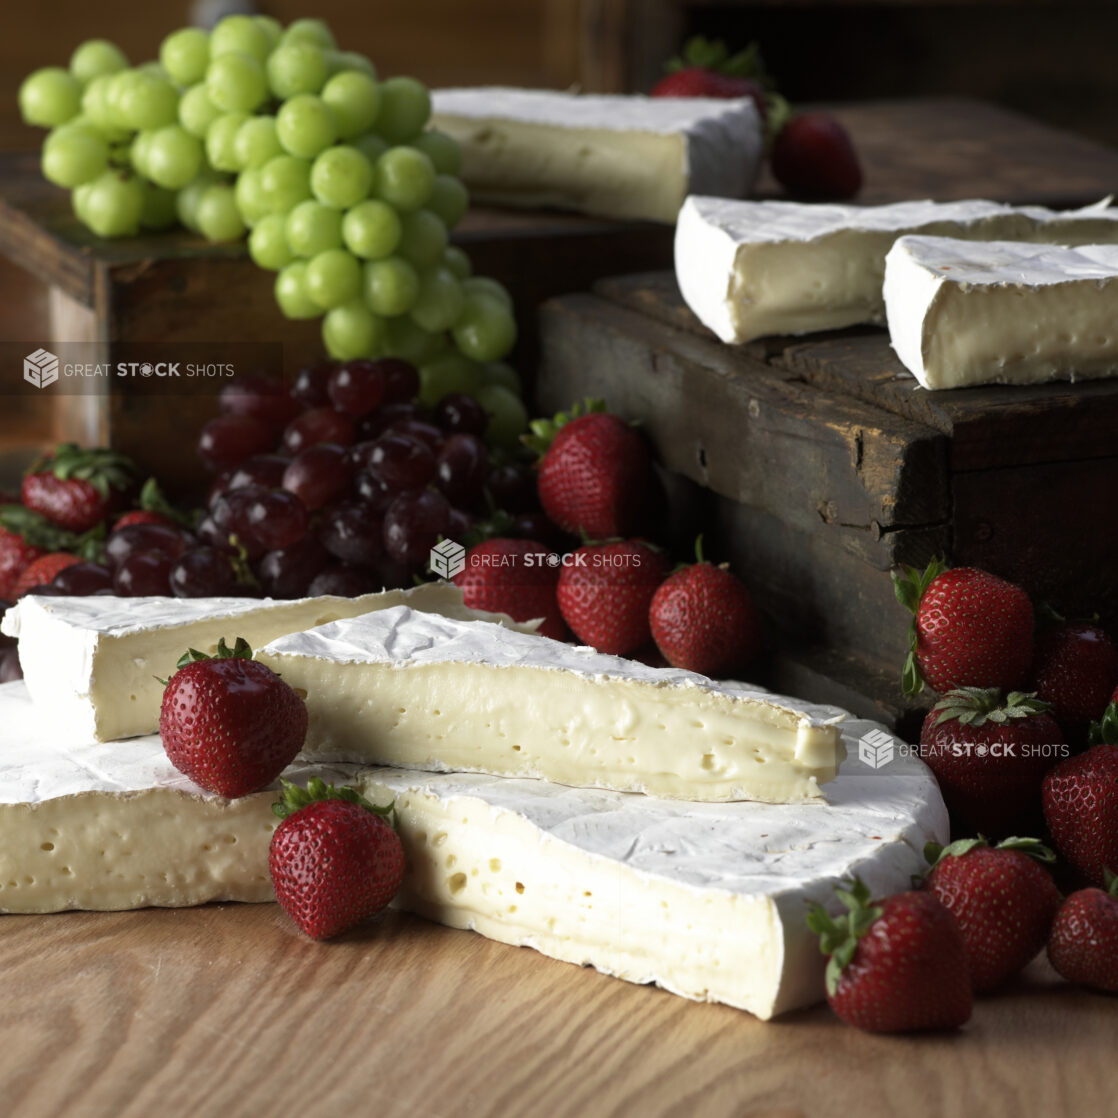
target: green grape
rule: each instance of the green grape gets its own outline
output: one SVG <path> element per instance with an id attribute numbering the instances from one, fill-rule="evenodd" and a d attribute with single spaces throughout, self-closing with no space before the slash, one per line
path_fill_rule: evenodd
<path id="1" fill-rule="evenodd" d="M 365 73 L 350 70 L 339 73 L 328 80 L 322 91 L 321 97 L 333 112 L 336 121 L 338 134 L 343 139 L 352 139 L 371 129 L 377 117 L 380 104 L 379 88 L 374 78 Z"/>
<path id="2" fill-rule="evenodd" d="M 270 88 L 275 97 L 284 100 L 302 94 L 316 94 L 323 88 L 328 76 L 327 64 L 321 49 L 313 43 L 298 42 L 284 43 L 274 50 L 267 61 L 267 75 Z"/>
<path id="3" fill-rule="evenodd" d="M 180 99 L 178 109 L 178 121 L 192 135 L 204 140 L 211 124 L 222 116 L 222 111 L 210 100 L 205 83 L 199 83 L 184 91 Z"/>
<path id="4" fill-rule="evenodd" d="M 253 229 L 268 213 L 260 185 L 260 171 L 257 167 L 244 170 L 237 176 L 234 192 L 238 209 L 246 225 Z"/>
<path id="5" fill-rule="evenodd" d="M 347 360 L 375 356 L 383 349 L 386 323 L 371 312 L 361 299 L 357 298 L 329 310 L 323 319 L 322 334 L 324 345 L 330 357 L 336 360 Z"/>
<path id="6" fill-rule="evenodd" d="M 145 160 L 149 177 L 158 185 L 171 190 L 183 188 L 194 179 L 203 165 L 204 155 L 202 143 L 178 124 L 171 124 L 159 129 L 152 134 L 146 146 Z"/>
<path id="7" fill-rule="evenodd" d="M 384 355 L 404 358 L 417 366 L 434 359 L 448 348 L 445 334 L 431 334 L 416 325 L 409 315 L 386 320 L 386 336 L 384 344 Z"/>
<path id="8" fill-rule="evenodd" d="M 97 77 L 118 72 L 129 67 L 128 59 L 117 45 L 103 39 L 94 39 L 83 42 L 75 49 L 70 60 L 70 72 L 80 82 L 85 85 Z"/>
<path id="9" fill-rule="evenodd" d="M 115 167 L 125 170 L 133 170 L 131 159 L 131 143 L 126 140 L 116 143 L 109 144 L 109 157 L 108 161 L 110 168 Z"/>
<path id="10" fill-rule="evenodd" d="M 463 292 L 468 296 L 486 296 L 496 300 L 504 305 L 512 313 L 514 308 L 512 297 L 504 286 L 492 278 L 478 276 L 465 279 L 462 283 Z"/>
<path id="11" fill-rule="evenodd" d="M 471 294 L 466 296 L 465 303 L 461 314 L 454 324 L 452 333 L 456 346 L 466 356 L 478 362 L 496 361 L 503 357 L 512 349 L 516 339 L 516 328 L 515 319 L 509 308 L 500 300 L 484 294 Z M 462 286 L 476 281 L 466 280 Z"/>
<path id="12" fill-rule="evenodd" d="M 89 184 L 83 205 L 84 220 L 92 231 L 100 237 L 114 237 L 137 234 L 144 203 L 144 184 L 138 176 L 124 172 L 107 170 Z"/>
<path id="13" fill-rule="evenodd" d="M 274 51 L 279 44 L 283 33 L 283 27 L 279 20 L 269 16 L 258 15 L 253 17 L 266 36 L 269 52 Z"/>
<path id="14" fill-rule="evenodd" d="M 268 212 L 285 214 L 311 195 L 310 177 L 311 165 L 308 161 L 289 155 L 282 155 L 274 158 L 259 169 L 262 200 Z"/>
<path id="15" fill-rule="evenodd" d="M 108 91 L 112 76 L 105 74 L 91 79 L 84 89 L 80 103 L 81 113 L 95 126 L 108 135 L 118 127 L 115 114 L 110 108 L 108 101 Z"/>
<path id="16" fill-rule="evenodd" d="M 432 191 L 427 206 L 442 219 L 448 229 L 455 227 L 465 215 L 469 206 L 469 195 L 466 188 L 459 179 L 447 174 L 436 174 Z"/>
<path id="17" fill-rule="evenodd" d="M 464 280 L 472 274 L 472 264 L 467 253 L 461 248 L 455 245 L 449 245 L 443 253 L 443 266 L 449 270 L 458 280 Z"/>
<path id="18" fill-rule="evenodd" d="M 134 67 L 133 72 L 158 78 L 162 80 L 169 80 L 169 75 L 158 60 L 150 60 Z"/>
<path id="19" fill-rule="evenodd" d="M 461 149 L 457 142 L 450 136 L 436 129 L 428 129 L 412 141 L 412 145 L 427 154 L 438 174 L 458 175 L 461 165 Z"/>
<path id="20" fill-rule="evenodd" d="M 386 317 L 394 317 L 408 313 L 414 305 L 419 293 L 419 277 L 413 265 L 401 257 L 392 256 L 379 260 L 368 261 L 364 267 L 364 294 L 367 305 L 373 313 Z"/>
<path id="21" fill-rule="evenodd" d="M 170 228 L 177 223 L 176 202 L 176 193 L 148 183 L 144 188 L 144 199 L 139 221 L 141 227 L 158 231 Z"/>
<path id="22" fill-rule="evenodd" d="M 90 226 L 87 214 L 87 207 L 88 199 L 92 190 L 93 183 L 86 183 L 74 188 L 71 194 L 71 203 L 74 214 L 83 225 Z"/>
<path id="23" fill-rule="evenodd" d="M 448 235 L 447 228 L 437 215 L 428 210 L 420 210 L 404 215 L 402 219 L 402 236 L 398 253 L 418 268 L 425 269 L 441 261 L 448 244 Z"/>
<path id="24" fill-rule="evenodd" d="M 202 234 L 209 240 L 215 242 L 237 240 L 245 234 L 246 227 L 237 208 L 233 187 L 225 183 L 218 183 L 208 187 L 199 198 L 195 212 L 195 219 Z"/>
<path id="25" fill-rule="evenodd" d="M 228 113 L 251 113 L 267 98 L 268 86 L 263 67 L 257 59 L 244 53 L 227 53 L 211 60 L 206 75 L 206 87 L 210 98 L 217 107 Z"/>
<path id="26" fill-rule="evenodd" d="M 125 126 L 131 129 L 157 129 L 177 121 L 179 93 L 167 78 L 136 70 L 127 73 L 127 80 L 119 83 L 116 109 Z"/>
<path id="27" fill-rule="evenodd" d="M 377 76 L 375 66 L 367 56 L 357 52 L 338 52 L 334 51 L 332 60 L 334 67 L 333 72 L 353 71 L 362 73 L 367 75 L 375 80 Z"/>
<path id="28" fill-rule="evenodd" d="M 385 257 L 396 251 L 403 234 L 401 219 L 393 207 L 377 200 L 366 200 L 346 210 L 342 224 L 342 237 L 347 248 L 357 256 L 367 259 L 377 259 Z"/>
<path id="29" fill-rule="evenodd" d="M 524 405 L 518 395 L 501 384 L 484 384 L 473 394 L 490 417 L 484 437 L 490 445 L 512 450 L 520 447 L 520 436 L 528 430 L 529 417 Z"/>
<path id="30" fill-rule="evenodd" d="M 32 72 L 20 85 L 18 99 L 21 115 L 25 123 L 45 127 L 53 127 L 64 123 L 74 117 L 79 111 L 82 95 L 81 82 L 68 71 L 58 67 L 48 67 Z"/>
<path id="31" fill-rule="evenodd" d="M 210 39 L 206 31 L 191 27 L 175 31 L 165 37 L 160 47 L 159 56 L 161 64 L 173 81 L 181 86 L 192 86 L 204 80 L 210 59 Z"/>
<path id="32" fill-rule="evenodd" d="M 520 397 L 523 388 L 519 376 L 514 368 L 505 362 L 490 362 L 482 365 L 482 385 L 500 385 Z"/>
<path id="33" fill-rule="evenodd" d="M 338 210 L 325 206 L 314 200 L 306 200 L 291 210 L 286 219 L 286 232 L 287 244 L 295 256 L 312 257 L 331 249 L 339 249 L 342 243 L 342 215 Z"/>
<path id="34" fill-rule="evenodd" d="M 354 139 L 351 144 L 359 151 L 373 164 L 387 151 L 389 146 L 385 140 L 374 132 L 369 131 Z"/>
<path id="35" fill-rule="evenodd" d="M 252 259 L 259 267 L 273 271 L 279 271 L 292 262 L 293 258 L 288 246 L 285 234 L 285 217 L 281 214 L 269 214 L 259 218 L 252 230 L 248 240 L 249 253 Z"/>
<path id="36" fill-rule="evenodd" d="M 310 183 L 315 197 L 325 205 L 342 210 L 355 206 L 367 197 L 374 175 L 373 165 L 356 149 L 347 145 L 339 145 L 325 150 L 315 159 L 311 173 Z"/>
<path id="37" fill-rule="evenodd" d="M 92 181 L 106 170 L 109 158 L 109 147 L 103 138 L 88 128 L 69 125 L 50 135 L 44 143 L 42 153 L 42 174 L 51 182 L 61 187 L 73 188 Z"/>
<path id="38" fill-rule="evenodd" d="M 304 279 L 307 263 L 303 261 L 294 261 L 281 269 L 276 276 L 274 294 L 282 313 L 287 317 L 293 319 L 306 319 L 318 317 L 322 312 L 322 308 L 310 299 L 305 290 Z"/>
<path id="39" fill-rule="evenodd" d="M 195 217 L 198 203 L 200 199 L 210 185 L 221 181 L 221 177 L 207 167 L 190 183 L 178 191 L 176 198 L 176 211 L 182 225 L 193 232 L 199 232 L 199 228 Z"/>
<path id="40" fill-rule="evenodd" d="M 421 278 L 419 297 L 411 313 L 414 320 L 421 328 L 433 333 L 451 328 L 461 315 L 464 306 L 465 296 L 460 283 L 453 273 L 443 266 L 437 266 L 424 273 Z"/>
<path id="41" fill-rule="evenodd" d="M 374 194 L 404 212 L 418 210 L 426 204 L 432 193 L 434 182 L 434 172 L 429 158 L 417 149 L 405 146 L 392 147 L 382 155 L 375 165 Z"/>
<path id="42" fill-rule="evenodd" d="M 320 253 L 307 262 L 303 282 L 306 295 L 322 309 L 331 309 L 356 298 L 361 290 L 361 268 L 355 257 L 346 250 L 338 248 Z"/>
<path id="43" fill-rule="evenodd" d="M 257 21 L 254 17 L 246 15 L 230 15 L 220 20 L 213 29 L 210 35 L 210 58 L 216 58 L 224 54 L 239 53 L 252 57 L 262 64 L 268 59 L 272 43 L 269 34 Z"/>
<path id="44" fill-rule="evenodd" d="M 241 168 L 258 168 L 276 156 L 284 152 L 278 138 L 275 118 L 267 115 L 249 117 L 238 129 L 234 141 L 234 154 Z"/>
<path id="45" fill-rule="evenodd" d="M 298 42 L 313 44 L 324 50 L 332 50 L 336 48 L 336 42 L 332 33 L 325 21 L 319 19 L 303 18 L 294 21 L 289 25 L 283 35 L 281 42 L 285 44 Z"/>
<path id="46" fill-rule="evenodd" d="M 205 152 L 211 166 L 216 170 L 235 172 L 242 169 L 237 150 L 236 139 L 241 128 L 250 118 L 246 113 L 227 113 L 214 120 L 207 130 L 205 138 Z"/>
<path id="47" fill-rule="evenodd" d="M 332 109 L 318 96 L 311 94 L 301 94 L 286 101 L 280 108 L 276 117 L 276 129 L 279 140 L 285 150 L 292 154 L 303 158 L 312 159 L 337 140 L 337 126 Z"/>
<path id="48" fill-rule="evenodd" d="M 452 392 L 459 392 L 474 396 L 479 391 L 481 384 L 481 370 L 476 363 L 455 352 L 446 352 L 418 366 L 420 381 L 419 402 L 428 407 L 434 407 L 443 396 Z"/>
<path id="49" fill-rule="evenodd" d="M 429 93 L 425 86 L 413 78 L 401 76 L 387 79 L 380 85 L 381 107 L 377 123 L 378 130 L 390 143 L 399 144 L 416 139 L 425 126 L 431 113 L 431 102 Z"/>
<path id="50" fill-rule="evenodd" d="M 131 144 L 129 154 L 129 161 L 132 167 L 146 179 L 151 178 L 148 160 L 151 140 L 155 133 L 151 131 L 141 131 L 136 134 Z"/>

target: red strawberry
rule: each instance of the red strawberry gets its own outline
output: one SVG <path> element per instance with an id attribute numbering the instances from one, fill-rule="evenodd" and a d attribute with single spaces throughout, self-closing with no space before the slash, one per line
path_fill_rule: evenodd
<path id="1" fill-rule="evenodd" d="M 541 504 L 548 517 L 565 532 L 595 539 L 624 538 L 640 534 L 648 519 L 649 506 L 657 486 L 648 447 L 635 429 L 615 415 L 599 411 L 581 414 L 576 406 L 571 417 L 561 414 L 553 421 L 536 421 L 531 425 L 536 438 L 528 438 L 531 446 L 544 450 L 538 469 L 538 487 Z M 601 406 L 590 402 L 590 408 Z"/>
<path id="2" fill-rule="evenodd" d="M 567 634 L 556 596 L 556 588 L 559 576 L 560 558 L 538 541 L 503 538 L 494 538 L 476 545 L 467 552 L 464 569 L 451 580 L 462 589 L 465 605 L 474 609 L 505 613 L 518 622 L 544 618 L 539 633 L 561 641 Z"/>
<path id="3" fill-rule="evenodd" d="M 270 784 L 294 758 L 303 745 L 309 720 L 305 704 L 292 688 L 267 667 L 253 660 L 251 647 L 240 638 L 231 651 L 222 639 L 214 659 L 192 649 L 179 660 L 178 669 L 166 685 L 161 706 L 160 732 L 167 755 L 173 765 L 201 787 L 230 799 L 256 792 Z"/>
<path id="4" fill-rule="evenodd" d="M 1088 987 L 1110 992 L 1118 992 L 1118 876 L 1105 870 L 1105 889 L 1090 888 L 1074 892 L 1066 898 L 1053 923 L 1048 942 L 1047 954 L 1055 970 L 1069 981 Z"/>
<path id="5" fill-rule="evenodd" d="M 649 606 L 655 592 L 670 570 L 668 562 L 659 552 L 639 539 L 621 542 L 585 545 L 566 555 L 558 582 L 557 595 L 559 607 L 566 623 L 582 642 L 606 653 L 628 655 L 650 641 Z"/>
<path id="6" fill-rule="evenodd" d="M 54 452 L 33 464 L 23 478 L 21 492 L 23 504 L 52 522 L 72 532 L 81 533 L 88 531 L 103 521 L 120 495 L 134 484 L 135 468 L 126 457 L 104 449 L 83 449 L 68 443 L 59 445 Z"/>
<path id="7" fill-rule="evenodd" d="M 1064 623 L 1053 627 L 1043 634 L 1038 643 L 1033 665 L 1032 686 L 1040 697 L 1051 704 L 1053 716 L 1068 735 L 1082 742 L 1090 723 L 1101 718 L 1118 681 L 1118 648 L 1100 627 L 1084 623 Z"/>
<path id="8" fill-rule="evenodd" d="M 723 42 L 710 42 L 697 36 L 686 44 L 682 58 L 673 59 L 667 64 L 668 74 L 654 85 L 650 96 L 692 98 L 701 97 L 730 99 L 748 97 L 753 100 L 762 123 L 766 122 L 768 107 L 763 83 L 768 79 L 757 47 L 754 43 L 731 58 Z"/>
<path id="9" fill-rule="evenodd" d="M 980 994 L 995 989 L 1022 969 L 1043 948 L 1062 897 L 1049 872 L 1037 862 L 1054 863 L 1054 853 L 1034 839 L 1011 838 L 992 849 L 982 837 L 957 841 L 946 847 L 930 842 L 924 851 L 932 867 L 925 880 L 925 887 L 956 916 L 966 947 L 973 991 Z"/>
<path id="10" fill-rule="evenodd" d="M 16 582 L 30 563 L 50 552 L 77 551 L 85 543 L 87 550 L 90 545 L 74 534 L 55 525 L 39 514 L 18 504 L 0 505 L 0 599 L 14 601 Z"/>
<path id="11" fill-rule="evenodd" d="M 842 1021 L 873 1033 L 958 1028 L 971 1017 L 972 999 L 965 944 L 955 916 L 928 891 L 903 892 L 879 901 L 871 901 L 868 888 L 856 877 L 847 887 L 834 890 L 847 912 L 833 919 L 821 905 L 813 905 L 807 919 L 809 928 L 820 936 L 821 951 L 829 957 L 826 973 L 827 1000 Z"/>
<path id="12" fill-rule="evenodd" d="M 650 607 L 651 631 L 657 646 L 671 665 L 709 676 L 723 677 L 747 666 L 758 654 L 761 643 L 761 624 L 759 615 L 747 588 L 728 568 L 703 561 L 699 547 L 699 562 L 676 571 L 657 590 Z"/>
<path id="13" fill-rule="evenodd" d="M 1045 776 L 1042 794 L 1044 817 L 1057 849 L 1079 873 L 1096 885 L 1103 885 L 1106 867 L 1118 865 L 1118 703 L 1111 703 L 1101 722 L 1092 726 L 1090 740 L 1099 742 L 1085 752 L 1062 761 Z"/>
<path id="14" fill-rule="evenodd" d="M 906 695 L 917 695 L 926 683 L 939 692 L 961 687 L 1000 688 L 1006 692 L 1024 686 L 1032 659 L 1034 619 L 1032 604 L 1024 590 L 987 572 L 967 567 L 946 570 L 941 560 L 934 560 L 922 574 L 907 565 L 893 575 L 897 600 L 915 615 L 910 634 L 910 651 L 904 667 L 903 682 Z"/>
<path id="15" fill-rule="evenodd" d="M 837 200 L 853 197 L 861 189 L 863 177 L 857 154 L 848 132 L 837 120 L 825 113 L 812 112 L 793 115 L 776 136 L 770 156 L 773 174 L 790 195 L 811 200 Z"/>
<path id="16" fill-rule="evenodd" d="M 22 574 L 31 563 L 47 553 L 41 549 L 32 546 L 20 535 L 0 526 L 0 599 L 12 601 L 17 597 L 16 587 Z"/>
<path id="17" fill-rule="evenodd" d="M 285 780 L 281 781 L 283 793 L 272 809 L 282 820 L 270 841 L 269 868 L 278 903 L 305 934 L 319 940 L 330 938 L 369 918 L 388 905 L 402 884 L 406 864 L 401 841 L 387 818 L 393 816 L 393 808 L 376 807 L 352 788 L 329 785 L 312 777 L 306 791 Z"/>
<path id="18" fill-rule="evenodd" d="M 60 572 L 82 561 L 77 555 L 64 552 L 54 552 L 42 555 L 31 562 L 23 571 L 16 582 L 13 591 L 13 598 L 17 599 L 37 588 L 50 584 Z"/>
<path id="19" fill-rule="evenodd" d="M 113 525 L 112 531 L 138 524 L 156 524 L 169 527 L 175 526 L 171 519 L 157 512 L 141 509 L 137 509 L 125 513 L 118 518 Z"/>
<path id="20" fill-rule="evenodd" d="M 1044 776 L 1064 752 L 1061 730 L 1047 712 L 1047 705 L 1032 695 L 1014 692 L 1004 699 L 997 689 L 963 688 L 948 693 L 926 716 L 920 734 L 921 755 L 936 776 L 957 832 L 986 834 L 1001 837 L 1035 829 L 1039 823 L 1040 790 Z"/>

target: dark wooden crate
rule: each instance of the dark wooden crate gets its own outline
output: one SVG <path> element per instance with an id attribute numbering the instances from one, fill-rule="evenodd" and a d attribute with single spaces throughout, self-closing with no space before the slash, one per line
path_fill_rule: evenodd
<path id="1" fill-rule="evenodd" d="M 538 395 L 545 411 L 586 395 L 605 396 L 611 408 L 642 423 L 664 465 L 712 491 L 713 546 L 743 574 L 779 633 L 776 681 L 803 693 L 897 719 L 915 708 L 898 693 L 897 678 L 906 648 L 907 616 L 894 600 L 889 571 L 901 562 L 921 566 L 936 553 L 996 571 L 1073 616 L 1099 612 L 1110 624 L 1118 620 L 1118 523 L 1108 512 L 1118 492 L 1118 381 L 927 393 L 898 364 L 884 331 L 867 328 L 729 347 L 718 342 L 685 308 L 670 272 L 601 281 L 591 293 L 553 300 L 541 310 L 543 357 Z"/>

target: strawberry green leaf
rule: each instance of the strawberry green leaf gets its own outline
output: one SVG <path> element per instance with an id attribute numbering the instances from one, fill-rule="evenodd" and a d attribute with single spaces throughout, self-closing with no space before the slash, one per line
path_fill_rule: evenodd
<path id="1" fill-rule="evenodd" d="M 287 818 L 313 803 L 336 799 L 355 804 L 374 814 L 386 819 L 392 826 L 396 826 L 395 800 L 387 805 L 375 805 L 352 787 L 344 785 L 339 787 L 325 782 L 317 777 L 311 777 L 305 790 L 285 779 L 280 778 L 281 798 L 272 805 L 272 812 L 281 819 Z"/>
<path id="2" fill-rule="evenodd" d="M 1017 850 L 1027 855 L 1042 864 L 1054 864 L 1056 860 L 1055 852 L 1036 838 L 1011 836 L 1001 841 L 996 845 L 995 850 Z"/>
<path id="3" fill-rule="evenodd" d="M 1088 733 L 1088 744 L 1092 746 L 1103 744 L 1118 744 L 1118 702 L 1111 702 L 1107 707 L 1100 720 L 1091 724 Z"/>
<path id="4" fill-rule="evenodd" d="M 1104 887 L 1109 896 L 1118 898 L 1118 874 L 1113 873 L 1108 867 L 1104 867 Z"/>
<path id="5" fill-rule="evenodd" d="M 833 996 L 843 971 L 853 958 L 859 941 L 884 911 L 873 902 L 867 886 L 859 878 L 855 877 L 835 889 L 836 896 L 847 912 L 834 918 L 819 904 L 811 905 L 806 919 L 808 928 L 820 936 L 820 951 L 830 956 L 826 970 L 826 985 L 828 994 Z"/>
<path id="6" fill-rule="evenodd" d="M 163 493 L 155 477 L 149 477 L 142 487 L 139 498 L 139 507 L 145 511 L 158 513 L 184 529 L 193 530 L 202 517 L 202 510 L 196 510 L 192 513 L 183 512 L 172 505 Z"/>
<path id="7" fill-rule="evenodd" d="M 67 551 L 74 552 L 78 548 L 81 537 L 52 523 L 40 514 L 19 504 L 0 505 L 0 527 L 21 537 L 29 545 L 48 552 Z"/>
<path id="8" fill-rule="evenodd" d="M 214 655 L 210 655 L 193 648 L 188 649 L 178 661 L 176 666 L 179 670 L 192 663 L 214 659 L 253 659 L 253 651 L 246 639 L 242 637 L 237 638 L 231 650 L 227 644 L 223 636 L 219 641 Z"/>
<path id="9" fill-rule="evenodd" d="M 576 402 L 569 411 L 557 413 L 554 417 L 534 419 L 529 424 L 529 434 L 522 435 L 520 439 L 524 446 L 542 458 L 553 441 L 559 430 L 569 422 L 584 415 L 608 412 L 604 399 L 587 397 L 582 403 Z"/>
<path id="10" fill-rule="evenodd" d="M 1025 719 L 1051 710 L 1051 704 L 1037 697 L 1036 693 L 1014 691 L 1003 699 L 999 688 L 961 687 L 947 693 L 932 707 L 932 712 L 939 715 L 933 724 L 937 726 L 953 719 L 963 726 L 981 727 L 988 722 L 1003 725 L 1012 720 Z"/>
<path id="11" fill-rule="evenodd" d="M 917 632 L 916 617 L 922 597 L 934 579 L 948 568 L 942 557 L 936 557 L 931 560 L 922 573 L 910 566 L 902 564 L 899 570 L 892 572 L 894 591 L 897 601 L 913 615 L 910 623 L 908 644 L 909 648 L 902 671 L 902 690 L 907 697 L 913 697 L 921 693 L 925 686 L 917 655 Z"/>

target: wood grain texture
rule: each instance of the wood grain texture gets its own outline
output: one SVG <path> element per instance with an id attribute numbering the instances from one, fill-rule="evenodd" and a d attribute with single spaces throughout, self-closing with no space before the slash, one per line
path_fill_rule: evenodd
<path id="1" fill-rule="evenodd" d="M 6 995 L 0 1003 L 0 1087 L 12 1118 L 143 1118 L 156 1113 L 226 1118 L 276 1113 L 316 1116 L 375 1113 L 391 1118 L 664 1116 L 669 1118 L 799 1118 L 833 1114 L 937 1116 L 981 1112 L 988 1118 L 1110 1113 L 1115 1001 L 1064 986 L 1041 959 L 1004 995 L 979 1002 L 972 1022 L 955 1036 L 875 1037 L 842 1026 L 824 1005 L 765 1024 L 727 1007 L 702 1005 L 397 913 L 326 946 L 299 937 L 275 905 L 207 907 L 193 910 L 3 918 L 0 952 Z"/>

